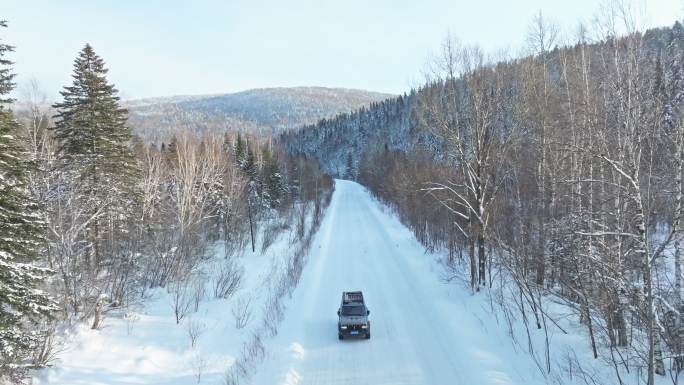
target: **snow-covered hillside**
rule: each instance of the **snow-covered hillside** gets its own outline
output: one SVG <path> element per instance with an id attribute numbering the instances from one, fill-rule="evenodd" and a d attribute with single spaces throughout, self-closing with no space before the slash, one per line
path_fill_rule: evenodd
<path id="1" fill-rule="evenodd" d="M 353 182 L 337 180 L 335 194 L 312 244 L 300 283 L 285 304 L 286 310 L 276 336 L 265 336 L 258 348 L 260 359 L 250 364 L 256 375 L 236 382 L 268 385 L 341 384 L 413 384 L 417 385 L 462 384 L 582 384 L 584 379 L 577 373 L 567 373 L 568 356 L 583 363 L 600 384 L 610 369 L 598 361 L 592 361 L 584 337 L 568 323 L 562 325 L 569 334 L 553 333 L 551 357 L 554 367 L 554 375 L 544 374 L 524 348 L 513 344 L 508 331 L 523 339 L 522 329 L 515 322 L 509 330 L 504 315 L 493 312 L 485 292 L 474 296 L 465 287 L 443 281 L 444 270 L 438 255 L 427 254 L 409 231 L 382 205 L 376 202 L 365 188 Z M 42 373 L 36 383 L 65 384 L 221 384 L 237 370 L 233 362 L 250 347 L 245 344 L 258 326 L 273 268 L 292 248 L 285 233 L 265 255 L 245 255 L 240 260 L 247 272 L 246 284 L 231 301 L 209 301 L 201 305 L 199 312 L 177 325 L 172 310 L 172 299 L 163 291 L 159 291 L 137 312 L 129 314 L 127 319 L 111 317 L 101 331 L 79 329 L 55 367 Z M 337 341 L 337 311 L 341 292 L 345 290 L 363 290 L 371 315 L 372 339 Z M 250 299 L 254 311 L 253 320 L 245 329 L 236 329 L 233 312 L 237 298 Z M 188 331 L 193 322 L 202 330 L 193 348 Z M 529 345 L 542 346 L 543 333 L 530 334 Z M 550 307 L 547 311 L 563 311 Z"/>
<path id="2" fill-rule="evenodd" d="M 249 90 L 230 94 L 167 97 L 128 101 L 126 105 L 129 110 L 129 124 L 135 133 L 150 141 L 164 140 L 179 128 L 196 132 L 211 132 L 240 131 L 254 133 L 268 134 L 316 122 L 320 119 L 351 111 L 388 98 L 392 95 L 361 90 L 338 88 L 312 87 L 293 87 L 291 88 L 269 88 Z"/>

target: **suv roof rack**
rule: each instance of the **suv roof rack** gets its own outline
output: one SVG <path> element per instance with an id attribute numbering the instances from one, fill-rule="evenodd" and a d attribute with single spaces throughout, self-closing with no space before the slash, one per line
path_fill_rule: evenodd
<path id="1" fill-rule="evenodd" d="M 363 295 L 361 291 L 353 291 L 351 292 L 343 292 L 343 304 L 353 303 L 356 302 L 360 303 L 364 303 Z"/>

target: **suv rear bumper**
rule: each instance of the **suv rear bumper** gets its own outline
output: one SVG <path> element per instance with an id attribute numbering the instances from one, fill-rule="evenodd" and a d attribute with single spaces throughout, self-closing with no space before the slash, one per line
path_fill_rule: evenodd
<path id="1" fill-rule="evenodd" d="M 364 328 L 360 325 L 345 325 L 348 327 L 345 329 L 338 325 L 338 333 L 344 337 L 366 337 L 370 332 L 370 327 Z"/>

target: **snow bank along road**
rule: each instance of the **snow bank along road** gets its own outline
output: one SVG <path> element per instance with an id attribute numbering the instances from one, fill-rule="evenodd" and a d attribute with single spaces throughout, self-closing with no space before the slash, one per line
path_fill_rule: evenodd
<path id="1" fill-rule="evenodd" d="M 278 335 L 268 343 L 269 355 L 254 379 L 254 384 L 322 384 L 339 385 L 386 384 L 469 385 L 543 383 L 524 353 L 517 355 L 502 330 L 485 331 L 485 324 L 492 324 L 491 320 L 481 321 L 464 309 L 463 303 L 474 303 L 467 290 L 440 281 L 437 265 L 424 252 L 411 233 L 391 215 L 387 214 L 362 186 L 352 182 L 338 180 L 334 197 L 312 247 L 305 271 L 289 305 Z M 362 290 L 370 311 L 372 336 L 370 340 L 337 340 L 337 311 L 343 290 Z"/>

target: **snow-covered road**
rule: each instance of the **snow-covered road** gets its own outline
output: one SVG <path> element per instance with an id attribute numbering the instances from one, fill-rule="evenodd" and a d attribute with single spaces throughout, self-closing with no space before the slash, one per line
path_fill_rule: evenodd
<path id="1" fill-rule="evenodd" d="M 333 198 L 311 246 L 301 279 L 291 298 L 285 301 L 285 316 L 275 337 L 264 339 L 266 359 L 255 368 L 256 374 L 240 384 L 269 385 L 323 384 L 336 385 L 390 384 L 395 385 L 498 385 L 513 384 L 540 385 L 548 383 L 524 349 L 515 350 L 500 314 L 484 311 L 489 305 L 485 293 L 473 296 L 466 287 L 441 281 L 443 267 L 415 239 L 412 233 L 375 201 L 363 187 L 353 182 L 337 180 Z M 196 311 L 177 325 L 172 309 L 171 296 L 163 289 L 156 289 L 141 309 L 131 312 L 132 318 L 109 315 L 102 330 L 90 330 L 87 324 L 80 325 L 67 336 L 68 340 L 53 367 L 36 374 L 35 384 L 84 385 L 126 385 L 130 384 L 173 385 L 196 383 L 201 372 L 201 384 L 222 385 L 226 369 L 231 366 L 243 343 L 261 323 L 255 321 L 243 329 L 236 329 L 231 309 L 236 300 L 207 298 Z M 291 253 L 291 236 L 284 231 L 266 254 L 245 255 L 238 260 L 246 269 L 245 286 L 236 293 L 236 298 L 252 298 L 261 308 L 272 274 L 272 265 Z M 337 311 L 344 290 L 362 290 L 370 311 L 372 336 L 370 340 L 337 340 Z M 192 322 L 205 327 L 195 346 L 191 345 L 187 329 Z M 589 354 L 583 338 L 573 343 L 584 348 L 585 357 Z M 205 268 L 210 269 L 216 261 L 210 260 Z"/>
<path id="2" fill-rule="evenodd" d="M 393 216 L 385 213 L 362 186 L 348 181 L 337 181 L 336 191 L 327 214 L 315 239 L 305 271 L 289 305 L 278 335 L 268 343 L 268 357 L 258 371 L 253 384 L 340 384 L 359 385 L 402 384 L 453 385 L 538 383 L 537 373 L 528 363 L 519 365 L 530 359 L 523 353 L 518 357 L 502 331 L 487 332 L 493 323 L 482 321 L 464 309 L 464 304 L 473 303 L 466 290 L 440 282 L 436 264 L 426 255 L 411 233 Z M 362 290 L 371 314 L 372 339 L 338 341 L 336 326 L 340 295 L 343 290 Z"/>

